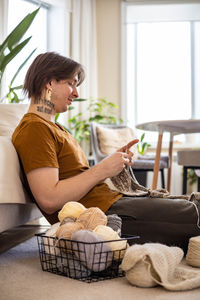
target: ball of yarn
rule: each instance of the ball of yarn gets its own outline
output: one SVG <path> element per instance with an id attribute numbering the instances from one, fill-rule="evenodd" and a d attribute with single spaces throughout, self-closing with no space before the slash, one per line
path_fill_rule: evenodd
<path id="1" fill-rule="evenodd" d="M 74 233 L 76 231 L 83 229 L 83 225 L 80 223 L 72 222 L 68 222 L 70 223 L 67 223 L 59 227 L 56 233 L 56 237 L 58 237 L 60 239 L 66 239 L 70 240 L 72 235 L 72 233 Z"/>
<path id="2" fill-rule="evenodd" d="M 60 222 L 58 222 L 56 223 L 52 225 L 51 225 L 50 229 L 48 229 L 45 233 L 46 236 L 51 236 L 55 237 L 56 235 L 56 233 L 60 225 Z"/>
<path id="3" fill-rule="evenodd" d="M 58 214 L 58 219 L 59 219 L 61 223 L 63 219 L 67 217 L 71 217 L 76 219 L 82 212 L 86 210 L 86 209 L 82 204 L 78 202 L 70 201 L 65 204 Z"/>
<path id="4" fill-rule="evenodd" d="M 71 241 L 68 240 L 71 240 L 72 233 L 73 233 L 79 230 L 83 229 L 83 228 L 82 224 L 74 222 L 70 222 L 72 223 L 67 223 L 59 227 L 56 233 L 56 236 L 59 240 L 58 243 L 58 244 L 60 248 L 63 252 L 70 251 L 71 251 Z M 68 241 L 61 240 L 60 239 L 65 239 Z"/>
<path id="5" fill-rule="evenodd" d="M 80 214 L 78 218 L 77 217 L 77 222 L 82 224 L 86 230 L 87 229 L 92 230 L 96 228 L 97 225 L 106 225 L 107 223 L 107 217 L 102 210 L 97 207 L 92 207 L 90 208 L 89 208 Z"/>
<path id="6" fill-rule="evenodd" d="M 60 225 L 60 222 L 58 222 L 54 224 L 45 232 L 45 236 L 47 237 L 43 237 L 43 242 L 46 255 L 47 254 L 55 255 L 58 254 L 58 248 L 56 247 L 55 236 L 56 238 L 56 233 Z"/>
<path id="7" fill-rule="evenodd" d="M 186 260 L 189 265 L 196 267 L 200 267 L 200 236 L 196 236 L 189 239 L 188 250 L 186 256 Z"/>
<path id="8" fill-rule="evenodd" d="M 60 224 L 61 227 L 63 225 L 70 222 L 71 223 L 76 221 L 76 219 L 71 217 L 65 217 Z"/>
<path id="9" fill-rule="evenodd" d="M 93 233 L 94 232 L 103 238 L 104 240 L 109 241 L 109 246 L 114 253 L 113 252 L 114 259 L 119 259 L 123 258 L 124 255 L 128 245 L 127 242 L 127 240 L 123 240 L 119 237 L 118 233 L 114 231 L 111 227 L 100 225 L 99 225 L 94 229 Z M 113 240 L 117 240 L 118 241 L 113 241 Z M 125 251 L 122 251 L 123 250 Z"/>
<path id="10" fill-rule="evenodd" d="M 121 235 L 122 219 L 116 214 L 111 214 L 113 215 L 108 215 L 107 218 L 107 226 L 111 227 L 113 230 L 117 232 L 120 237 Z"/>
<path id="11" fill-rule="evenodd" d="M 57 263 L 56 265 L 59 271 L 63 273 L 67 276 L 71 278 L 78 279 L 86 278 L 90 276 L 91 274 L 91 270 L 87 269 L 84 265 L 80 263 L 79 259 L 73 255 L 69 253 L 66 253 L 66 255 L 58 256 L 57 259 Z"/>
<path id="12" fill-rule="evenodd" d="M 112 261 L 112 252 L 108 244 L 99 236 L 93 232 L 88 230 L 82 230 L 76 232 L 72 234 L 72 248 L 73 252 L 75 255 L 81 262 L 84 266 L 93 271 L 98 272 L 102 271 L 111 265 Z M 73 241 L 77 241 L 77 243 L 75 242 Z"/>

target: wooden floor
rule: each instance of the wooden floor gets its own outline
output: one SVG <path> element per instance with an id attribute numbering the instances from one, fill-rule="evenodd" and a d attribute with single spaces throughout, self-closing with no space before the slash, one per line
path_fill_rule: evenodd
<path id="1" fill-rule="evenodd" d="M 22 225 L 24 226 L 19 226 L 9 230 L 0 233 L 0 254 L 19 244 L 32 237 L 36 234 L 39 233 L 46 231 L 49 226 L 47 225 Z"/>

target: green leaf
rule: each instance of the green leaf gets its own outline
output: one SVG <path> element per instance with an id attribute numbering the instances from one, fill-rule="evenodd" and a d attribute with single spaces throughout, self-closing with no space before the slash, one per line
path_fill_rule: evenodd
<path id="1" fill-rule="evenodd" d="M 29 41 L 32 38 L 30 37 L 28 38 L 14 48 L 9 54 L 5 56 L 3 61 L 1 62 L 0 63 L 0 68 L 2 71 L 3 72 L 8 63 L 20 52 Z"/>
<path id="2" fill-rule="evenodd" d="M 61 113 L 57 113 L 55 117 L 55 122 L 56 122 L 60 114 Z"/>
<path id="3" fill-rule="evenodd" d="M 76 98 L 72 100 L 74 101 L 72 102 L 80 102 L 87 101 L 87 99 L 81 98 Z"/>
<path id="4" fill-rule="evenodd" d="M 38 48 L 35 48 L 25 60 L 20 66 L 17 70 L 12 79 L 10 83 L 11 87 L 15 79 L 20 71 L 24 66 L 36 50 Z"/>
<path id="5" fill-rule="evenodd" d="M 9 50 L 11 51 L 15 46 L 22 38 L 30 26 L 38 12 L 40 8 L 39 8 L 34 11 L 26 16 L 15 28 L 10 34 L 7 38 L 6 40 L 7 40 Z"/>
<path id="6" fill-rule="evenodd" d="M 144 152 L 147 146 L 147 143 L 146 142 L 142 144 L 142 148 L 143 152 Z"/>
<path id="7" fill-rule="evenodd" d="M 23 85 L 18 85 L 20 86 L 11 87 L 11 90 L 18 90 L 23 88 Z"/>
<path id="8" fill-rule="evenodd" d="M 145 133 L 143 133 L 141 137 L 141 142 L 142 142 L 145 136 Z"/>

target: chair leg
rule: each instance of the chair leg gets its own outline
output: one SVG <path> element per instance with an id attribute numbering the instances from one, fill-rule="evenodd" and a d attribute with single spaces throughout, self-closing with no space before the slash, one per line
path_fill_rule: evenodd
<path id="1" fill-rule="evenodd" d="M 164 173 L 164 169 L 162 169 L 160 170 L 161 174 L 161 181 L 162 187 L 164 190 L 165 186 L 165 182 Z"/>
<path id="2" fill-rule="evenodd" d="M 198 192 L 200 192 L 200 177 L 198 177 Z"/>
<path id="3" fill-rule="evenodd" d="M 183 180 L 182 193 L 185 194 L 187 193 L 187 167 L 184 166 L 183 169 Z"/>

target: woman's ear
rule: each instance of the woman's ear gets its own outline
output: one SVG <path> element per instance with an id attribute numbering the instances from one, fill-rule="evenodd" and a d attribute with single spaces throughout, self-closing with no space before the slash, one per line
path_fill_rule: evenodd
<path id="1" fill-rule="evenodd" d="M 45 88 L 48 89 L 52 89 L 52 84 L 50 80 L 47 84 L 46 82 Z"/>

